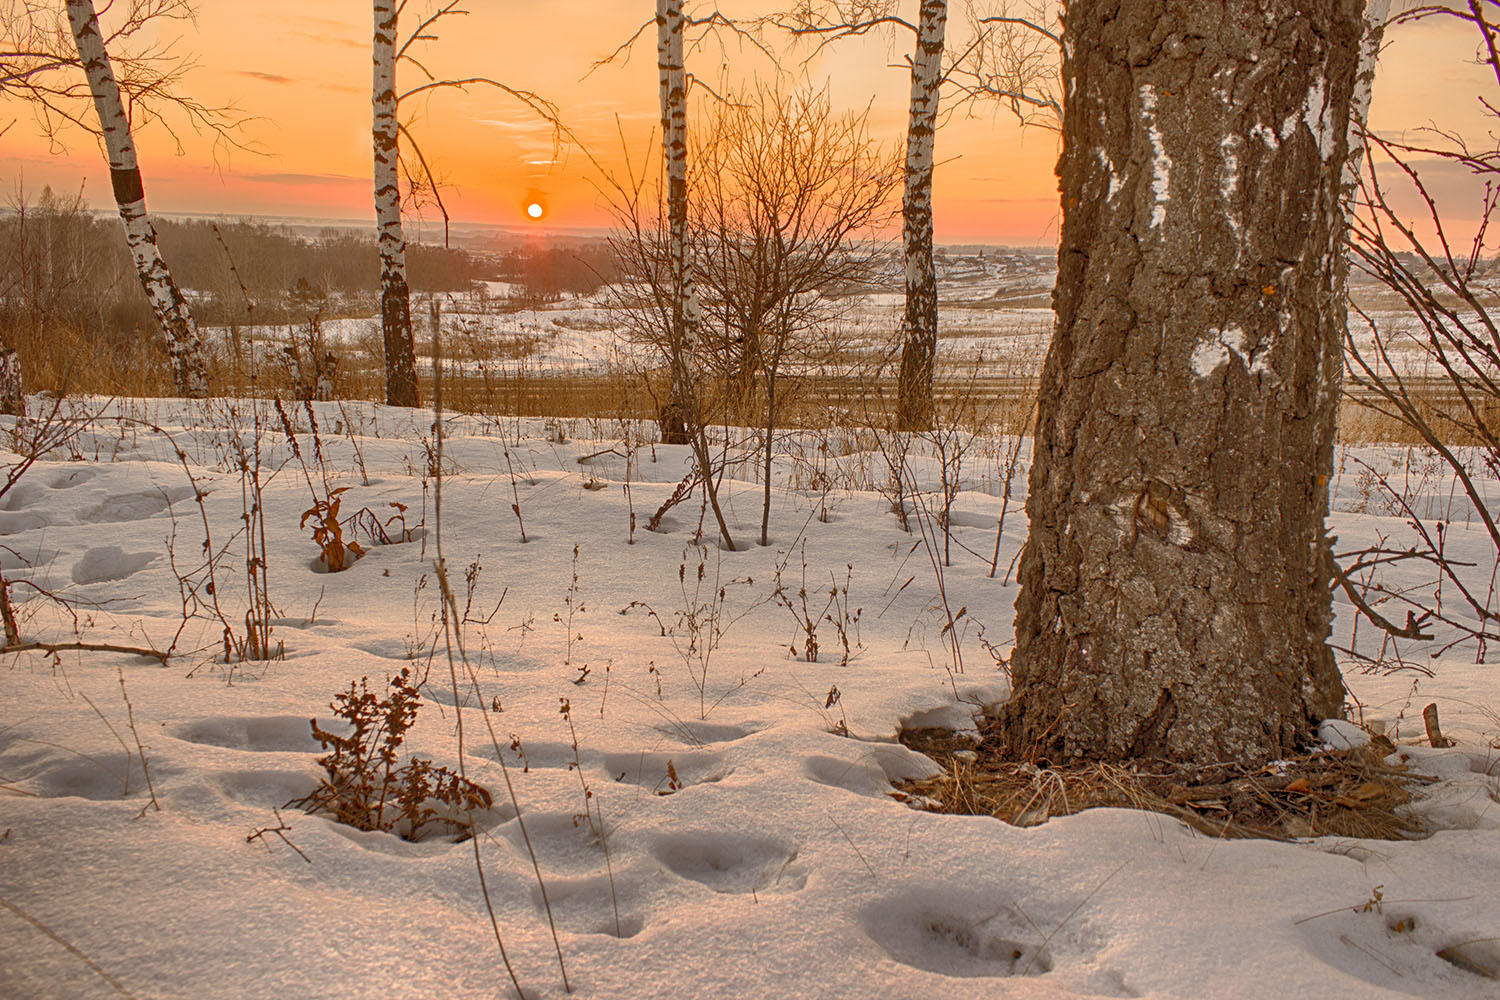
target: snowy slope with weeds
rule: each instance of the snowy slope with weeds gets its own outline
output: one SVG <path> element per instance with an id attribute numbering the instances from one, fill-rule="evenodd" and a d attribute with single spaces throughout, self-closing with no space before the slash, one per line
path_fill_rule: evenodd
<path id="1" fill-rule="evenodd" d="M 738 553 L 699 543 L 701 508 L 688 500 L 645 527 L 689 469 L 686 451 L 640 440 L 640 428 L 446 418 L 440 450 L 430 415 L 352 404 L 306 408 L 220 400 L 198 405 L 130 401 L 65 409 L 93 413 L 0 494 L 1 557 L 22 641 L 135 647 L 168 657 L 68 648 L 6 653 L 0 673 L 0 995 L 17 998 L 466 997 L 513 995 L 496 936 L 527 998 L 1007 997 L 1495 997 L 1500 960 L 1500 731 L 1492 670 L 1454 650 L 1423 673 L 1350 674 L 1364 712 L 1408 744 L 1427 701 L 1440 702 L 1454 749 L 1403 748 L 1413 768 L 1441 779 L 1415 792 L 1430 835 L 1420 840 L 1219 841 L 1160 814 L 1105 807 L 1020 829 L 989 818 L 919 812 L 893 797 L 892 781 L 933 777 L 937 765 L 896 741 L 902 728 L 964 728 L 1008 690 L 997 658 L 1008 651 L 1025 461 L 997 548 L 999 446 L 974 445 L 962 470 L 914 449 L 909 466 L 922 488 L 905 532 L 878 487 L 888 456 L 827 447 L 824 477 L 789 457 L 778 462 L 769 547 L 757 547 L 761 494 L 747 463 L 725 480 Z M 388 762 L 403 767 L 414 756 L 488 790 L 412 840 L 288 807 L 332 779 L 310 719 L 330 738 L 350 738 L 332 703 L 364 677 L 376 702 L 408 667 L 422 699 Z M 1364 511 L 1335 518 L 1345 543 L 1397 531 L 1400 519 Z M 921 512 L 942 503 L 943 468 L 960 486 L 950 515 L 952 565 L 941 564 L 942 529 Z M 345 546 L 348 569 L 327 573 L 333 541 Z M 1340 604 L 1340 642 L 1351 642 L 1349 606 Z"/>

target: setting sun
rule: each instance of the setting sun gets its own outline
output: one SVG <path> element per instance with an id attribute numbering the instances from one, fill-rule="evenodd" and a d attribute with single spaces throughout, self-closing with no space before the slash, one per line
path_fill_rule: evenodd
<path id="1" fill-rule="evenodd" d="M 540 219 L 544 213 L 543 205 L 532 201 L 527 207 L 526 212 L 529 217 L 533 219 Z"/>

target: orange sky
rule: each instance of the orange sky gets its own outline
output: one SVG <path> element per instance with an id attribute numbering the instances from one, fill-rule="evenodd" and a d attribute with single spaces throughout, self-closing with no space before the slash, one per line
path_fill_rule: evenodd
<path id="1" fill-rule="evenodd" d="M 306 0 L 201 0 L 196 27 L 189 25 L 180 46 L 198 57 L 184 87 L 206 103 L 233 103 L 251 119 L 245 133 L 262 152 L 215 153 L 209 140 L 187 134 L 182 152 L 159 126 L 137 136 L 149 205 L 158 212 L 288 215 L 353 219 L 370 218 L 370 12 L 367 4 L 323 2 L 309 15 Z M 622 160 L 620 130 L 637 164 L 653 142 L 657 97 L 653 32 L 638 42 L 627 65 L 602 67 L 583 80 L 593 61 L 607 55 L 653 12 L 646 0 L 595 0 L 587 4 L 474 2 L 472 14 L 443 21 L 442 38 L 427 49 L 429 67 L 441 76 L 488 76 L 538 93 L 556 103 L 566 124 L 613 170 Z M 588 227 L 608 224 L 589 158 L 575 145 L 554 161 L 550 129 L 508 97 L 484 86 L 466 93 L 440 92 L 424 105 L 418 129 L 426 153 L 451 187 L 445 196 L 454 219 L 529 227 Z M 934 218 L 938 241 L 1049 244 L 1056 239 L 1055 136 L 1017 128 L 1001 113 L 978 109 L 952 118 L 939 134 Z M 1381 130 L 1423 125 L 1434 112 L 1468 134 L 1484 134 L 1473 97 L 1487 87 L 1484 73 L 1464 61 L 1473 51 L 1462 37 L 1433 25 L 1410 28 L 1387 49 L 1377 83 L 1371 124 Z M 70 135 L 64 152 L 49 151 L 22 108 L 0 103 L 0 125 L 19 119 L 0 141 L 0 182 L 11 195 L 21 183 L 32 194 L 45 185 L 83 193 L 97 207 L 109 203 L 108 179 L 101 154 L 89 136 Z M 847 46 L 821 59 L 814 74 L 830 79 L 835 102 L 849 107 L 872 103 L 872 132 L 895 143 L 902 133 L 908 84 L 905 69 L 887 68 L 910 43 L 905 38 Z M 690 68 L 716 84 L 726 69 L 745 73 L 761 57 L 710 46 L 689 55 Z M 527 219 L 524 206 L 535 198 L 548 207 L 540 223 Z M 415 81 L 413 69 L 404 68 L 402 85 Z"/>

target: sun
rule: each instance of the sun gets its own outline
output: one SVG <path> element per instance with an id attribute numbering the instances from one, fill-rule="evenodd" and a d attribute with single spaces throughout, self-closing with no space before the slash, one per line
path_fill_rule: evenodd
<path id="1" fill-rule="evenodd" d="M 527 215 L 533 219 L 540 219 L 544 213 L 544 208 L 540 203 L 532 202 L 527 206 L 526 211 Z"/>

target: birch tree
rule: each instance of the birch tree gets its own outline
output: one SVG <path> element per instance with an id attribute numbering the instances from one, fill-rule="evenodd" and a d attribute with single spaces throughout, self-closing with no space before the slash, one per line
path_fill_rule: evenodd
<path id="1" fill-rule="evenodd" d="M 1365 27 L 1362 0 L 1232 0 L 1186 5 L 1159 0 L 1079 1 L 1064 14 L 1062 220 L 1053 337 L 1042 374 L 1027 510 L 1031 526 L 1021 565 L 1011 699 L 1001 713 L 1012 752 L 1046 760 L 1158 758 L 1194 762 L 1282 758 L 1304 746 L 1319 719 L 1340 715 L 1344 688 L 1329 647 L 1332 560 L 1325 528 L 1345 323 L 1343 179 Z"/>
<path id="2" fill-rule="evenodd" d="M 802 0 L 779 22 L 795 35 L 817 37 L 819 49 L 836 41 L 884 30 L 905 31 L 912 39 L 903 200 L 904 311 L 900 331 L 901 351 L 895 424 L 898 431 L 923 431 L 932 427 L 934 370 L 938 339 L 938 297 L 933 255 L 932 189 L 941 95 L 944 85 L 962 73 L 961 99 L 993 99 L 1012 109 L 1024 124 L 1049 103 L 1048 89 L 1033 87 L 1034 81 L 1051 71 L 1045 52 L 1034 43 L 1007 43 L 1008 36 L 1051 35 L 1039 22 L 1044 3 L 1033 4 L 1028 10 L 1034 17 L 994 13 L 967 4 L 971 30 L 955 58 L 945 62 L 949 8 L 947 0 L 919 0 L 916 21 L 900 17 L 898 0 Z"/>
<path id="3" fill-rule="evenodd" d="M 947 0 L 920 0 L 916 22 L 899 17 L 897 0 L 802 0 L 781 23 L 794 34 L 817 37 L 819 49 L 831 42 L 887 29 L 906 30 L 914 40 L 910 64 L 910 87 L 903 194 L 903 246 L 905 305 L 900 332 L 901 346 L 896 423 L 898 431 L 920 431 L 931 427 L 933 414 L 932 385 L 937 343 L 937 284 L 933 260 L 932 181 L 948 7 Z"/>
<path id="4" fill-rule="evenodd" d="M 386 404 L 413 408 L 420 405 L 415 363 L 409 288 L 406 274 L 405 241 L 402 225 L 399 174 L 399 104 L 396 86 L 397 40 L 399 8 L 395 0 L 373 0 L 374 26 L 373 38 L 372 131 L 374 193 L 378 248 L 381 268 L 380 289 L 382 337 L 385 356 Z"/>
<path id="5" fill-rule="evenodd" d="M 672 384 L 670 405 L 681 409 L 669 419 L 671 423 L 681 420 L 682 429 L 692 448 L 702 482 L 726 548 L 735 549 L 717 494 L 717 483 L 695 385 L 692 359 L 699 333 L 701 310 L 688 243 L 688 166 L 687 103 L 688 79 L 684 64 L 683 39 L 686 21 L 680 0 L 657 0 L 656 17 L 663 162 L 667 180 L 668 233 L 667 244 L 671 318 L 669 361 Z M 664 421 L 664 441 L 668 421 Z"/>
<path id="6" fill-rule="evenodd" d="M 88 82 L 110 168 L 111 186 L 126 232 L 127 242 L 139 279 L 154 314 L 165 335 L 175 391 L 184 397 L 201 398 L 207 394 L 207 371 L 202 339 L 184 298 L 158 248 L 155 229 L 146 210 L 144 191 L 131 131 L 131 126 L 102 36 L 92 0 L 67 0 L 67 13 L 78 55 Z"/>
<path id="7" fill-rule="evenodd" d="M 689 441 L 687 408 L 692 391 L 691 355 L 696 342 L 700 315 L 687 243 L 688 198 L 687 193 L 687 79 L 683 51 L 683 35 L 686 22 L 680 0 L 657 0 L 656 15 L 663 165 L 667 183 L 667 264 L 671 309 L 668 352 L 671 386 L 662 427 L 663 443 L 682 444 Z"/>
<path id="8" fill-rule="evenodd" d="M 446 238 L 449 219 L 440 191 L 440 184 L 418 142 L 410 119 L 402 120 L 402 107 L 413 98 L 446 89 L 466 90 L 477 85 L 495 89 L 553 125 L 555 143 L 562 141 L 556 108 L 534 92 L 512 87 L 493 78 L 476 76 L 438 78 L 412 50 L 437 38 L 436 27 L 446 18 L 468 15 L 458 0 L 446 0 L 430 7 L 403 37 L 399 25 L 407 0 L 373 0 L 372 152 L 377 241 L 381 266 L 381 322 L 385 359 L 387 404 L 399 406 L 420 406 L 406 267 L 406 244 L 402 222 L 402 174 L 405 169 L 409 190 L 432 199 L 442 213 Z M 420 74 L 419 82 L 402 90 L 397 87 L 398 68 L 408 65 Z M 402 145 L 411 150 L 416 162 L 415 168 L 406 167 Z"/>
<path id="9" fill-rule="evenodd" d="M 933 260 L 932 182 L 947 7 L 947 0 L 921 0 L 911 63 L 911 80 L 903 195 L 903 236 L 905 295 L 896 420 L 897 431 L 921 431 L 932 427 L 934 363 L 936 359 L 938 308 L 936 275 Z"/>

